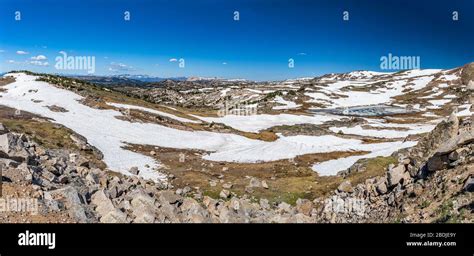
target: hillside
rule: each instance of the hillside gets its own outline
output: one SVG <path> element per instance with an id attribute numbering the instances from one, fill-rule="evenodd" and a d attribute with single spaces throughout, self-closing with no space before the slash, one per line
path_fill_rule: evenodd
<path id="1" fill-rule="evenodd" d="M 60 214 L 65 221 L 80 222 L 409 222 L 472 222 L 472 208 L 473 140 L 472 134 L 474 63 L 450 70 L 413 70 L 391 73 L 360 71 L 276 82 L 259 82 L 211 79 L 128 83 L 125 77 L 106 85 L 90 80 L 24 72 L 15 72 L 4 75 L 0 83 L 0 122 L 2 126 L 0 150 L 0 160 L 5 166 L 5 191 L 13 193 L 20 191 L 35 195 L 42 203 L 43 213 L 27 221 L 52 221 Z M 326 211 L 331 204 L 361 199 L 366 212 L 361 216 L 348 212 Z M 1 216 L 6 221 L 20 221 L 16 216 Z M 429 192 L 439 191 L 436 197 Z"/>

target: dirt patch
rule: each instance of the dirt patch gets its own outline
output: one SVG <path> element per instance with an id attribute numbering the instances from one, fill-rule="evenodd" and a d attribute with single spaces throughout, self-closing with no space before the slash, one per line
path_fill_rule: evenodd
<path id="1" fill-rule="evenodd" d="M 64 108 L 61 107 L 56 105 L 51 105 L 53 106 L 47 106 L 48 109 L 54 112 L 63 112 L 61 113 L 70 112 Z"/>
<path id="2" fill-rule="evenodd" d="M 5 76 L 7 77 L 0 77 L 0 87 L 15 82 L 16 80 L 15 78 L 10 76 Z"/>

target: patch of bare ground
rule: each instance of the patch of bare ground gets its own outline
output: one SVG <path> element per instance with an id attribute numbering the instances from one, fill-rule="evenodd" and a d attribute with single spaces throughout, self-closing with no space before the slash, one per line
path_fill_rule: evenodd
<path id="1" fill-rule="evenodd" d="M 226 189 L 239 196 L 247 195 L 255 199 L 265 198 L 272 202 L 285 202 L 294 204 L 298 198 L 313 199 L 327 194 L 335 189 L 343 181 L 341 176 L 320 176 L 310 168 L 313 163 L 368 153 L 359 151 L 355 152 L 338 152 L 311 154 L 299 156 L 292 159 L 258 163 L 248 163 L 216 162 L 204 160 L 203 156 L 208 154 L 208 152 L 197 150 L 176 149 L 141 145 L 129 145 L 128 149 L 154 158 L 165 166 L 164 172 L 172 175 L 171 184 L 178 188 L 190 187 L 196 191 L 196 187 L 206 195 L 217 199 L 221 190 Z M 368 171 L 355 174 L 350 178 L 362 182 L 368 177 L 372 177 L 375 171 Z M 265 182 L 269 187 L 254 187 L 249 191 L 249 183 L 252 178 Z"/>
<path id="2" fill-rule="evenodd" d="M 69 112 L 69 111 L 62 107 L 55 105 L 51 105 L 53 106 L 47 106 L 47 108 L 51 111 L 56 112 L 60 112 L 64 113 L 65 112 Z"/>
<path id="3" fill-rule="evenodd" d="M 8 84 L 12 83 L 16 81 L 14 77 L 8 76 L 4 77 L 0 77 L 0 86 L 4 86 Z"/>
<path id="4" fill-rule="evenodd" d="M 6 89 L 2 87 L 8 84 L 15 82 L 15 78 L 13 77 L 8 76 L 6 77 L 0 77 L 0 92 L 6 92 Z M 1 98 L 1 94 L 0 96 Z"/>

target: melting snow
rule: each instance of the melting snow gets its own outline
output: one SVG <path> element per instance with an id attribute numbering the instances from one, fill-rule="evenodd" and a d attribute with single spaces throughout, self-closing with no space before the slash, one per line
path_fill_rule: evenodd
<path id="1" fill-rule="evenodd" d="M 251 162 L 270 161 L 294 157 L 303 154 L 355 150 L 372 151 L 365 156 L 387 154 L 401 147 L 412 146 L 412 142 L 403 143 L 399 142 L 372 144 L 363 144 L 361 140 L 345 139 L 330 135 L 324 136 L 296 136 L 286 137 L 282 136 L 274 142 L 268 142 L 249 139 L 245 137 L 232 134 L 225 134 L 202 131 L 182 131 L 155 124 L 145 123 L 132 123 L 115 118 L 123 115 L 117 110 L 104 110 L 91 108 L 80 103 L 82 97 L 70 91 L 61 89 L 44 82 L 35 81 L 36 77 L 19 73 L 11 75 L 16 77 L 16 82 L 9 84 L 5 86 L 6 92 L 1 93 L 0 104 L 37 114 L 46 117 L 71 129 L 87 138 L 89 143 L 99 149 L 104 155 L 104 161 L 110 169 L 129 175 L 129 169 L 135 166 L 140 169 L 140 175 L 147 179 L 159 180 L 165 177 L 155 169 L 160 166 L 153 158 L 123 149 L 128 143 L 135 144 L 143 144 L 184 149 L 199 149 L 212 152 L 204 158 L 211 160 L 220 161 Z M 312 123 L 320 123 L 338 118 L 330 115 L 300 116 L 284 115 L 228 116 L 216 120 L 225 120 L 242 129 L 255 131 L 279 124 Z M 54 112 L 48 109 L 49 105 L 56 105 L 65 109 L 69 112 Z M 42 100 L 41 104 L 35 103 L 31 100 Z M 320 170 L 324 163 L 315 169 Z"/>
<path id="2" fill-rule="evenodd" d="M 280 96 L 276 96 L 274 102 L 275 102 L 282 105 L 283 106 L 276 106 L 272 108 L 275 110 L 293 109 L 300 107 L 302 105 L 298 105 L 294 102 L 285 100 Z"/>

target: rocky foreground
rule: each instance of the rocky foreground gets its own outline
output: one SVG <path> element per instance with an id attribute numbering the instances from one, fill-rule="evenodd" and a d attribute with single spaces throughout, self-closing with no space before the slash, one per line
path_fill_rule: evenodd
<path id="1" fill-rule="evenodd" d="M 389 166 L 384 176 L 369 179 L 354 186 L 348 181 L 344 181 L 331 195 L 311 200 L 299 199 L 294 206 L 284 202 L 274 205 L 264 198 L 257 201 L 245 196 L 238 198 L 224 188 L 219 195 L 219 199 L 208 197 L 188 187 L 175 190 L 164 184 L 144 180 L 136 176 L 125 176 L 98 168 L 80 153 L 69 150 L 50 150 L 41 146 L 25 135 L 11 132 L 0 124 L 0 163 L 2 167 L 3 196 L 36 198 L 39 205 L 38 213 L 42 218 L 26 213 L 0 211 L 0 222 L 48 222 L 115 223 L 193 223 L 197 222 L 226 223 L 249 223 L 261 222 L 270 223 L 355 222 L 474 222 L 473 212 L 474 168 L 474 125 L 472 116 L 460 120 L 453 114 L 447 121 L 443 121 L 430 133 L 420 140 L 417 146 L 393 153 L 399 159 L 398 164 Z M 249 186 L 266 186 L 257 180 L 251 179 Z M 87 143 L 81 140 L 81 148 L 87 148 Z"/>

